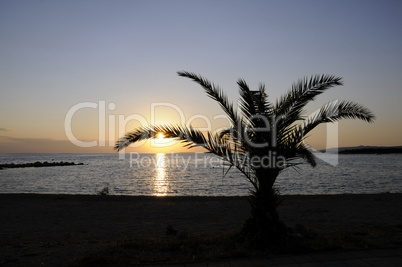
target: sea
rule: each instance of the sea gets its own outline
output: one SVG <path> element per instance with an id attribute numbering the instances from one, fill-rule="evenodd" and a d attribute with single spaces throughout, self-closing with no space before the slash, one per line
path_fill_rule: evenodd
<path id="1" fill-rule="evenodd" d="M 72 194 L 96 195 L 107 187 L 109 195 L 152 196 L 244 196 L 250 194 L 251 185 L 241 172 L 232 168 L 215 156 L 207 153 L 160 154 L 143 154 L 133 153 L 124 155 L 116 154 L 0 154 L 0 164 L 10 163 L 51 162 L 70 162 L 81 163 L 85 165 L 42 167 L 12 168 L 0 170 L 0 193 Z M 284 195 L 354 194 L 397 193 L 402 193 L 402 154 L 361 154 L 355 155 L 341 154 L 337 156 L 336 164 L 320 160 L 315 168 L 305 164 L 300 165 L 296 168 L 288 168 L 279 175 L 275 184 L 276 188 Z"/>

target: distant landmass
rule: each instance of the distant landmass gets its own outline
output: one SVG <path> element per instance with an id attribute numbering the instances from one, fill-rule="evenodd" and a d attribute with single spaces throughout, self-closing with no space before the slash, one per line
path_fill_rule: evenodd
<path id="1" fill-rule="evenodd" d="M 336 153 L 343 154 L 385 154 L 402 153 L 402 146 L 385 147 L 379 146 L 358 146 L 356 147 L 351 147 L 333 148 L 325 150 L 320 150 L 320 152 Z"/>

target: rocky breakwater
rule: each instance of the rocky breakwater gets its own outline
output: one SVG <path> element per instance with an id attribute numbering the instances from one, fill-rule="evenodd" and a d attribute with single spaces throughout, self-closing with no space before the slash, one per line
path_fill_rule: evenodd
<path id="1" fill-rule="evenodd" d="M 37 162 L 29 163 L 16 164 L 14 163 L 0 164 L 0 169 L 11 168 L 17 168 L 36 167 L 46 167 L 63 166 L 67 166 L 84 165 L 83 163 L 67 162 L 62 162 L 64 161 L 58 162 L 50 162 L 46 161 L 42 162 L 36 161 Z"/>

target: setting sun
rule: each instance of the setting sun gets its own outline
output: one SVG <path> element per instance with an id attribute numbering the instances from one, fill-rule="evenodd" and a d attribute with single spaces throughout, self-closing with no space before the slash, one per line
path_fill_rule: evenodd
<path id="1" fill-rule="evenodd" d="M 162 133 L 158 133 L 157 135 L 157 139 L 162 140 L 160 139 L 164 139 L 164 135 Z"/>

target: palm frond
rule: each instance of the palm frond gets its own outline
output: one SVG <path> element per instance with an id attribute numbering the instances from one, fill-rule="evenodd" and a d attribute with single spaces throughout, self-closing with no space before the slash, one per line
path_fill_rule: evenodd
<path id="1" fill-rule="evenodd" d="M 257 108 L 259 113 L 261 114 L 265 114 L 268 118 L 272 118 L 273 112 L 273 107 L 272 103 L 268 101 L 268 96 L 266 93 L 266 89 L 265 85 L 261 83 L 258 89 L 259 93 L 257 97 Z"/>
<path id="2" fill-rule="evenodd" d="M 314 155 L 307 145 L 303 143 L 309 132 L 322 123 L 335 122 L 342 119 L 360 119 L 372 123 L 375 117 L 370 110 L 359 104 L 351 101 L 333 101 L 326 104 L 306 119 L 305 119 L 303 124 L 299 125 L 293 125 L 287 133 L 287 134 L 281 137 L 282 139 L 277 141 L 279 142 L 281 151 L 280 153 L 285 156 L 287 160 L 292 161 L 298 158 L 304 159 L 309 164 L 314 167 L 316 164 Z"/>
<path id="3" fill-rule="evenodd" d="M 133 143 L 139 142 L 143 140 L 156 138 L 157 134 L 161 133 L 167 138 L 176 138 L 185 143 L 189 148 L 198 146 L 203 147 L 207 147 L 207 141 L 201 131 L 191 127 L 178 126 L 170 125 L 154 125 L 147 127 L 141 127 L 127 134 L 116 143 L 115 148 L 118 151 L 128 146 Z"/>
<path id="4" fill-rule="evenodd" d="M 207 133 L 208 137 L 207 141 L 205 144 L 205 148 L 210 152 L 218 156 L 231 163 L 233 163 L 232 152 L 231 146 L 229 141 L 218 133 L 216 134 L 212 134 L 209 132 Z"/>
<path id="5" fill-rule="evenodd" d="M 374 121 L 375 117 L 371 111 L 365 107 L 355 102 L 351 101 L 340 101 L 336 100 L 328 103 L 322 106 L 317 112 L 313 113 L 310 117 L 306 119 L 302 126 L 303 131 L 303 135 L 306 135 L 317 126 L 322 123 L 335 122 L 342 119 L 359 119 L 370 123 Z"/>
<path id="6" fill-rule="evenodd" d="M 207 133 L 208 138 L 206 138 L 202 132 L 196 129 L 191 127 L 168 125 L 154 125 L 156 126 L 141 127 L 129 133 L 124 137 L 119 140 L 116 144 L 115 149 L 120 150 L 128 146 L 133 143 L 148 139 L 156 138 L 159 133 L 163 134 L 165 138 L 175 138 L 184 143 L 184 147 L 190 148 L 197 147 L 203 147 L 208 151 L 222 158 L 227 161 L 233 162 L 231 143 L 219 133 L 215 134 Z"/>
<path id="7" fill-rule="evenodd" d="M 208 96 L 219 103 L 221 107 L 228 116 L 234 125 L 236 125 L 238 118 L 232 103 L 230 103 L 227 97 L 220 88 L 209 81 L 203 77 L 190 72 L 183 71 L 181 72 L 177 72 L 178 75 L 182 77 L 186 77 L 191 79 L 203 87 Z"/>
<path id="8" fill-rule="evenodd" d="M 255 170 L 252 167 L 252 165 L 250 161 L 250 156 L 248 152 L 244 152 L 238 151 L 234 155 L 233 160 L 234 158 L 234 164 L 233 164 L 246 178 L 253 186 L 254 190 L 258 190 L 258 179 L 255 174 Z"/>
<path id="9" fill-rule="evenodd" d="M 343 85 L 342 78 L 331 75 L 315 75 L 310 77 L 309 79 L 306 77 L 300 80 L 293 84 L 290 91 L 279 99 L 276 104 L 275 107 L 277 114 L 283 114 L 283 115 L 291 113 L 302 108 L 310 101 L 314 100 L 315 97 L 320 94 L 332 87 L 339 85 Z"/>
<path id="10" fill-rule="evenodd" d="M 258 128 L 258 123 L 256 124 L 260 117 L 263 116 L 270 120 L 273 111 L 271 103 L 267 101 L 267 96 L 265 92 L 265 85 L 261 84 L 260 85 L 257 91 L 250 90 L 247 84 L 244 79 L 239 79 L 237 83 L 239 86 L 240 99 L 239 104 L 240 102 L 240 108 L 245 118 L 249 120 L 252 125 L 256 125 Z"/>
<path id="11" fill-rule="evenodd" d="M 277 147 L 277 151 L 278 155 L 283 156 L 286 161 L 286 167 L 291 167 L 303 164 L 297 160 L 302 159 L 313 167 L 317 166 L 316 165 L 315 157 L 311 150 L 309 146 L 303 142 L 306 136 L 300 130 L 300 126 L 294 126 L 293 130 L 288 133 L 284 139 L 280 141 Z"/>
<path id="12" fill-rule="evenodd" d="M 297 145 L 295 153 L 295 156 L 304 160 L 313 167 L 317 166 L 316 165 L 316 158 L 315 156 L 307 145 L 301 142 Z"/>
<path id="13" fill-rule="evenodd" d="M 343 85 L 342 78 L 331 75 L 316 75 L 309 78 L 305 77 L 305 78 L 293 84 L 291 90 L 285 95 L 280 98 L 276 103 L 274 109 L 276 118 L 281 118 L 279 121 L 280 126 L 279 129 L 284 130 L 291 125 L 297 121 L 302 119 L 301 115 L 304 111 L 304 107 L 305 107 L 307 103 L 315 99 L 315 97 L 332 87 L 339 85 Z"/>
<path id="14" fill-rule="evenodd" d="M 240 98 L 239 102 L 240 104 L 240 108 L 245 118 L 250 119 L 257 113 L 255 105 L 255 98 L 253 94 L 250 90 L 247 84 L 244 79 L 239 79 L 237 82 L 239 89 Z"/>
<path id="15" fill-rule="evenodd" d="M 243 152 L 247 150 L 248 145 L 246 141 L 245 135 L 247 134 L 247 129 L 250 125 L 241 119 L 236 123 L 237 127 L 233 126 L 223 130 L 218 133 L 219 137 L 225 139 L 229 142 L 230 142 L 235 151 L 239 151 Z"/>

